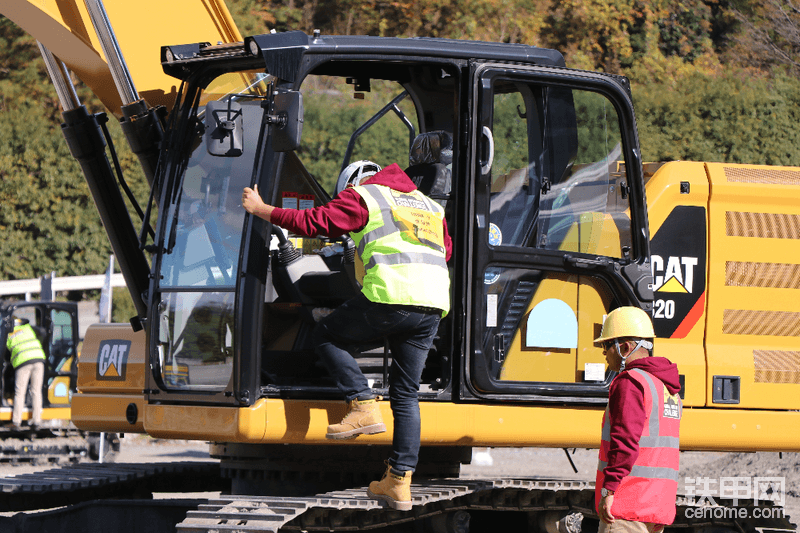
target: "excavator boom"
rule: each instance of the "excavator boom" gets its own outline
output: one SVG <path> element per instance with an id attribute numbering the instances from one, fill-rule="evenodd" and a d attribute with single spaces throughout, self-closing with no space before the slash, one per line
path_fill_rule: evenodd
<path id="1" fill-rule="evenodd" d="M 106 9 L 108 18 L 139 94 L 151 106 L 163 105 L 171 109 L 177 89 L 176 80 L 164 74 L 159 61 L 160 46 L 190 42 L 227 43 L 241 41 L 241 36 L 225 3 L 221 0 L 141 0 L 134 2 L 107 2 Z M 122 100 L 117 89 L 99 38 L 95 31 L 87 4 L 82 0 L 0 0 L 0 13 L 14 22 L 50 50 L 84 83 L 96 94 L 111 113 L 119 117 Z"/>

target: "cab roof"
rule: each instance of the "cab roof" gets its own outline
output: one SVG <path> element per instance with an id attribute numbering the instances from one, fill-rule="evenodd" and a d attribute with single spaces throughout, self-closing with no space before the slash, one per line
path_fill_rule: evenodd
<path id="1" fill-rule="evenodd" d="M 260 57 L 265 63 L 267 72 L 279 78 L 293 82 L 301 69 L 305 57 L 313 55 L 322 55 L 331 58 L 339 57 L 360 58 L 378 61 L 448 60 L 487 60 L 561 67 L 566 66 L 563 57 L 559 51 L 521 44 L 498 43 L 421 37 L 407 38 L 364 36 L 333 36 L 321 35 L 316 32 L 311 36 L 299 31 L 249 36 L 243 42 L 213 46 L 209 43 L 197 43 L 185 45 L 162 47 L 161 58 L 164 72 L 179 79 L 186 80 L 196 68 L 207 66 L 211 62 L 220 66 L 251 63 L 253 59 Z"/>

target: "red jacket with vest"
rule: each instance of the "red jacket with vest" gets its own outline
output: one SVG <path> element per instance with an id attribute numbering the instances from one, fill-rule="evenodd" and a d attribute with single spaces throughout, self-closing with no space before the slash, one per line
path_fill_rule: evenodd
<path id="1" fill-rule="evenodd" d="M 275 208 L 272 212 L 272 221 L 277 225 L 302 236 L 313 237 L 320 235 L 335 238 L 351 232 L 358 232 L 366 226 L 369 218 L 369 212 L 363 198 L 352 189 L 345 189 L 327 204 L 311 209 L 304 210 Z M 364 181 L 361 185 L 374 184 L 386 186 L 401 192 L 410 192 L 417 189 L 416 185 L 395 162 Z M 448 233 L 447 224 L 443 220 L 443 229 L 446 261 L 451 260 L 452 242 Z"/>
<path id="2" fill-rule="evenodd" d="M 610 388 L 609 403 L 603 418 L 603 428 L 596 484 L 596 506 L 599 505 L 601 487 L 615 492 L 611 513 L 616 518 L 649 523 L 670 524 L 674 521 L 679 465 L 679 426 L 682 413 L 682 403 L 678 395 L 680 388 L 679 377 L 676 365 L 661 357 L 648 357 L 631 362 L 626 370 L 614 379 Z"/>

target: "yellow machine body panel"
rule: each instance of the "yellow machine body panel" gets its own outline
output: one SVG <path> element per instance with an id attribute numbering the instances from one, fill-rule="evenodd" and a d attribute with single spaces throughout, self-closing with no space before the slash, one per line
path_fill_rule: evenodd
<path id="1" fill-rule="evenodd" d="M 781 409 L 800 409 L 800 267 L 800 169 L 795 168 L 716 164 L 706 164 L 712 188 L 709 212 L 709 275 L 708 322 L 706 340 L 708 372 L 707 383 L 709 405 L 720 408 Z"/>
<path id="2" fill-rule="evenodd" d="M 69 391 L 70 387 L 70 377 L 62 375 L 54 377 L 48 386 L 47 393 L 47 397 L 50 405 L 60 405 L 69 406 L 70 402 L 70 395 Z M 71 371 L 74 358 L 70 358 L 65 363 L 60 370 L 65 373 Z"/>
<path id="3" fill-rule="evenodd" d="M 421 441 L 423 446 L 566 447 L 572 446 L 594 448 L 599 446 L 601 420 L 604 408 L 585 408 L 548 405 L 524 406 L 505 404 L 486 405 L 421 402 Z M 325 438 L 326 426 L 341 419 L 345 408 L 342 402 L 329 401 L 262 399 L 249 408 L 157 405 L 146 405 L 144 423 L 147 433 L 157 438 L 206 440 L 221 442 L 308 444 L 333 444 Z M 740 450 L 745 451 L 800 450 L 800 412 L 730 409 L 686 408 L 681 425 L 681 450 Z M 392 416 L 388 401 L 381 405 L 387 433 L 359 436 L 357 440 L 335 443 L 339 445 L 357 444 L 390 445 L 392 441 Z"/>
<path id="4" fill-rule="evenodd" d="M 527 328 L 518 329 L 512 341 L 500 372 L 500 380 L 512 381 L 574 382 L 577 356 L 575 348 L 562 348 L 528 347 L 526 342 Z M 531 302 L 526 314 L 529 318 L 532 311 L 545 300 L 553 299 L 571 304 L 570 307 L 576 312 L 578 296 L 578 277 L 564 274 L 553 274 L 543 281 Z"/>
<path id="5" fill-rule="evenodd" d="M 651 170 L 647 188 L 654 282 L 654 319 L 657 337 L 656 352 L 675 362 L 684 378 L 685 405 L 704 405 L 720 409 L 797 409 L 800 401 L 800 301 L 797 297 L 800 277 L 800 169 L 714 163 L 672 162 Z M 659 329 L 677 310 L 675 327 Z M 669 254 L 660 254 L 661 247 L 673 251 Z"/>
<path id="6" fill-rule="evenodd" d="M 225 43 L 241 41 L 242 38 L 223 0 L 175 0 L 165 1 L 141 0 L 134 2 L 105 2 L 105 8 L 127 65 L 140 96 L 151 106 L 165 105 L 170 109 L 177 91 L 177 80 L 164 74 L 159 60 L 161 46 L 196 42 Z M 83 0 L 0 0 L 0 12 L 43 44 L 83 81 L 98 96 L 109 111 L 119 116 L 121 102 L 100 44 L 95 33 L 89 13 Z"/>
<path id="7" fill-rule="evenodd" d="M 710 190 L 704 162 L 671 162 L 663 165 L 644 165 L 649 178 L 646 184 L 651 241 L 651 263 L 654 279 L 654 311 L 657 335 L 654 353 L 667 358 L 678 365 L 680 374 L 684 376 L 683 399 L 685 406 L 706 406 L 706 357 L 704 343 L 706 324 L 706 285 L 699 280 L 705 280 L 706 272 L 700 264 L 707 251 L 706 238 L 707 212 Z M 666 332 L 659 328 L 659 321 L 668 320 L 677 302 L 683 304 L 685 312 L 674 329 Z M 696 218 L 688 220 L 686 224 L 673 224 L 674 218 L 689 208 Z M 692 247 L 685 244 L 688 238 L 690 244 L 697 240 L 698 251 L 688 251 Z M 664 247 L 667 251 L 661 252 L 661 241 L 667 241 Z"/>
<path id="8" fill-rule="evenodd" d="M 92 431 L 144 432 L 143 418 L 138 415 L 132 424 L 128 419 L 128 411 L 135 409 L 136 413 L 143 413 L 145 403 L 143 393 L 145 386 L 145 374 L 148 364 L 144 331 L 134 333 L 129 324 L 94 324 L 88 328 L 78 366 L 77 394 L 72 397 L 72 419 L 74 424 L 80 428 Z"/>
<path id="9" fill-rule="evenodd" d="M 47 407 L 42 409 L 42 420 L 69 420 L 71 413 L 70 406 L 64 407 Z M 12 418 L 12 407 L 0 408 L 0 421 L 6 422 L 10 422 Z M 22 410 L 22 420 L 30 420 L 32 416 L 31 410 L 29 407 Z"/>

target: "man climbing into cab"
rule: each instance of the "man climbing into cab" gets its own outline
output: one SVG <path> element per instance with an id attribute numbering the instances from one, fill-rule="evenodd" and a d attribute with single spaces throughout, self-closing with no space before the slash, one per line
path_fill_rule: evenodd
<path id="1" fill-rule="evenodd" d="M 334 239 L 349 233 L 356 246 L 356 276 L 362 287 L 361 292 L 320 320 L 314 331 L 315 350 L 349 403 L 347 414 L 340 423 L 328 426 L 326 438 L 342 439 L 386 431 L 378 401 L 353 356 L 359 345 L 388 339 L 393 359 L 389 375 L 389 393 L 394 425 L 392 450 L 383 479 L 370 483 L 368 491 L 370 497 L 383 500 L 396 510 L 411 510 L 410 481 L 417 464 L 420 445 L 420 420 L 418 394 L 421 375 L 440 320 L 450 309 L 448 262 L 452 246 L 441 206 L 420 192 L 415 184 L 396 163 L 384 169 L 369 161 L 359 161 L 344 169 L 340 182 L 347 179 L 347 186 L 326 205 L 304 210 L 283 209 L 264 203 L 256 187 L 243 190 L 242 206 L 250 213 L 304 237 L 326 236 Z"/>

